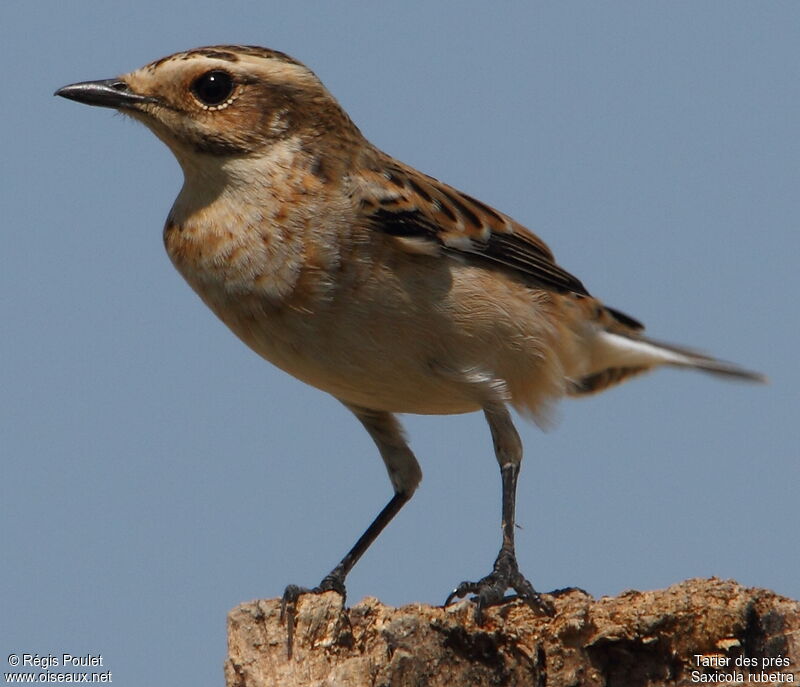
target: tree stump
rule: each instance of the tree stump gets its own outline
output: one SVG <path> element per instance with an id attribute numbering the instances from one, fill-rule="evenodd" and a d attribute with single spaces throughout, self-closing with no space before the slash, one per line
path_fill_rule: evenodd
<path id="1" fill-rule="evenodd" d="M 767 590 L 743 587 L 732 581 L 692 579 L 657 592 L 626 591 L 617 597 L 595 599 L 579 589 L 564 590 L 548 595 L 557 610 L 553 617 L 538 615 L 518 599 L 486 610 L 483 626 L 475 624 L 473 604 L 466 600 L 446 608 L 414 604 L 398 608 L 388 607 L 369 597 L 346 611 L 337 593 L 302 597 L 298 603 L 293 656 L 288 658 L 286 625 L 280 622 L 280 600 L 259 600 L 240 605 L 228 615 L 229 654 L 225 668 L 227 687 L 414 687 L 509 686 L 526 685 L 556 687 L 632 687 L 710 684 L 800 683 L 800 604 Z"/>

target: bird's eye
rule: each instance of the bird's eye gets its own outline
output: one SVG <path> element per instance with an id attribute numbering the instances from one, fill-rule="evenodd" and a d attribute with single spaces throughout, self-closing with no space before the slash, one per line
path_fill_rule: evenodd
<path id="1" fill-rule="evenodd" d="M 231 75 L 224 71 L 220 70 L 213 70 L 203 74 L 194 81 L 191 86 L 191 91 L 200 102 L 206 105 L 211 106 L 219 105 L 229 98 L 233 90 L 234 84 Z"/>

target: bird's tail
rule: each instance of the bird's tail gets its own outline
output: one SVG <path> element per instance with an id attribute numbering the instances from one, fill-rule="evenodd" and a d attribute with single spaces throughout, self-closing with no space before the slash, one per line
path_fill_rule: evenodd
<path id="1" fill-rule="evenodd" d="M 763 374 L 748 370 L 735 364 L 720 360 L 688 348 L 658 341 L 641 336 L 638 332 L 624 333 L 608 331 L 598 332 L 593 348 L 594 358 L 597 362 L 593 370 L 579 380 L 573 380 L 570 393 L 580 395 L 600 391 L 623 381 L 629 377 L 664 365 L 683 368 L 695 369 L 722 377 L 758 383 L 764 383 L 768 380 Z"/>

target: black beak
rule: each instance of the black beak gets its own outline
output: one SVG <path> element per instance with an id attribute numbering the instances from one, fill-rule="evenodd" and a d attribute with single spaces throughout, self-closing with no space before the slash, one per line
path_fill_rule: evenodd
<path id="1" fill-rule="evenodd" d="M 65 86 L 55 91 L 54 95 L 59 96 L 89 105 L 114 108 L 132 108 L 139 104 L 157 102 L 155 98 L 134 93 L 126 82 L 118 78 L 77 83 Z"/>

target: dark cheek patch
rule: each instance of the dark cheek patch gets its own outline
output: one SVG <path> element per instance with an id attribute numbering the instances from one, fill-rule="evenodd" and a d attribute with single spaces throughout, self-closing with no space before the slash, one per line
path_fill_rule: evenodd
<path id="1" fill-rule="evenodd" d="M 189 134 L 189 142 L 197 152 L 218 156 L 245 155 L 257 151 L 265 142 L 264 136 L 259 132 L 259 128 L 253 125 L 251 118 L 253 113 L 250 109 L 240 106 L 241 101 L 236 101 L 231 107 L 215 111 L 211 110 L 201 113 L 198 118 L 202 118 L 200 125 Z"/>

